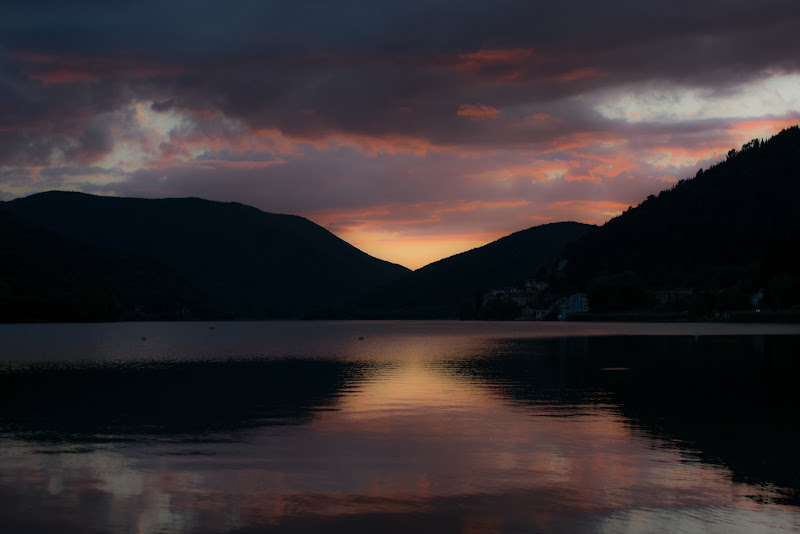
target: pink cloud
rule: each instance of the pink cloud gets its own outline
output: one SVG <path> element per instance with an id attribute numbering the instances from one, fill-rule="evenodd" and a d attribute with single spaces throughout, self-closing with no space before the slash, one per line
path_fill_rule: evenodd
<path id="1" fill-rule="evenodd" d="M 546 113 L 536 113 L 528 116 L 526 119 L 528 122 L 540 125 L 550 123 L 556 120 L 550 114 Z"/>
<path id="2" fill-rule="evenodd" d="M 184 68 L 166 64 L 146 61 L 132 57 L 89 57 L 73 55 L 47 54 L 24 51 L 19 51 L 11 54 L 22 62 L 24 70 L 30 78 L 48 84 L 66 84 L 82 82 L 97 82 L 103 79 L 125 78 L 123 79 L 142 78 L 159 75 L 175 75 L 182 72 Z"/>
<path id="3" fill-rule="evenodd" d="M 651 32 L 620 32 L 620 20 L 603 9 L 587 4 L 604 23 L 574 31 L 572 17 L 557 20 L 564 38 L 548 34 L 549 26 L 527 31 L 538 19 L 516 14 L 484 33 L 444 31 L 432 41 L 405 48 L 392 39 L 375 47 L 349 46 L 317 31 L 301 45 L 290 43 L 279 53 L 259 41 L 236 50 L 206 50 L 173 49 L 163 43 L 139 54 L 147 38 L 112 50 L 96 45 L 92 56 L 67 43 L 45 43 L 34 52 L 4 54 L 14 67 L 13 100 L 0 102 L 0 195 L 7 197 L 59 185 L 118 194 L 191 195 L 249 203 L 265 210 L 306 215 L 366 248 L 392 242 L 411 259 L 415 242 L 432 256 L 451 252 L 448 241 L 464 247 L 546 221 L 572 219 L 600 223 L 676 179 L 688 177 L 754 137 L 767 137 L 798 120 L 797 109 L 783 117 L 630 124 L 600 115 L 592 106 L 591 95 L 636 83 L 670 84 L 670 80 L 691 80 L 701 90 L 729 91 L 746 78 L 760 77 L 771 66 L 757 39 L 743 39 L 728 19 L 752 20 L 751 7 L 715 13 L 689 29 L 669 22 Z M 73 166 L 105 167 L 107 174 L 91 173 L 80 183 L 56 171 Z M 706 43 L 713 34 L 720 49 L 710 58 L 696 54 L 697 38 Z M 787 53 L 791 61 L 778 67 L 793 73 L 797 54 Z M 496 11 L 487 7 L 477 20 L 495 20 Z M 794 44 L 794 29 L 779 34 Z M 40 175 L 55 170 L 48 182 Z M 663 20 L 674 12 L 664 7 Z"/>
<path id="4" fill-rule="evenodd" d="M 602 78 L 610 75 L 608 71 L 593 67 L 585 67 L 576 69 L 550 77 L 549 80 L 560 82 L 571 82 L 591 78 Z"/>
<path id="5" fill-rule="evenodd" d="M 471 104 L 463 104 L 459 106 L 456 114 L 461 117 L 466 117 L 473 120 L 485 120 L 497 118 L 500 113 L 498 109 L 491 106 L 480 104 L 475 105 Z"/>

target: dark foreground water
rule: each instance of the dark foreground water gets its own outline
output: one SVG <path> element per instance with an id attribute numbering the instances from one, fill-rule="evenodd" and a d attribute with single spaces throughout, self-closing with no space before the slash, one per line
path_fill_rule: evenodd
<path id="1" fill-rule="evenodd" d="M 0 532 L 371 532 L 755 533 L 800 531 L 800 331 L 797 327 L 722 325 L 582 325 L 578 324 L 405 322 L 273 323 L 140 323 L 92 325 L 0 325 Z"/>

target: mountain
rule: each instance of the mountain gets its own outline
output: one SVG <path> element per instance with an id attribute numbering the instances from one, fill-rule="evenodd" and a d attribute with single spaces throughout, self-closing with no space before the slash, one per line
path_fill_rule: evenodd
<path id="1" fill-rule="evenodd" d="M 475 306 L 479 307 L 484 292 L 489 290 L 522 285 L 526 279 L 533 278 L 550 268 L 566 245 L 587 233 L 594 226 L 573 222 L 563 222 L 543 225 L 517 232 L 481 247 L 437 261 L 392 282 L 366 293 L 349 312 L 355 316 L 382 318 L 423 318 L 468 317 L 475 313 Z"/>
<path id="2" fill-rule="evenodd" d="M 571 223 L 558 223 L 531 228 L 476 249 L 434 263 L 415 271 L 370 257 L 303 217 L 270 214 L 241 204 L 214 202 L 195 198 L 159 199 L 106 198 L 77 193 L 49 192 L 2 203 L 0 214 L 3 263 L 0 267 L 0 295 L 6 304 L 5 318 L 15 306 L 27 312 L 4 320 L 100 320 L 140 313 L 155 317 L 171 317 L 173 312 L 194 317 L 223 315 L 234 318 L 347 317 L 394 318 L 479 317 L 483 291 L 519 286 L 529 277 L 549 282 L 554 298 L 585 290 L 595 312 L 653 308 L 665 303 L 657 292 L 671 289 L 688 301 L 669 304 L 699 318 L 714 312 L 752 307 L 752 294 L 763 295 L 763 304 L 774 310 L 800 306 L 800 129 L 795 125 L 765 142 L 756 139 L 729 153 L 726 160 L 653 196 L 600 227 Z"/>
<path id="3" fill-rule="evenodd" d="M 196 316 L 213 317 L 221 313 L 210 299 L 156 259 L 131 253 L 125 253 L 67 238 L 22 220 L 0 205 L 0 322 L 108 321 L 122 319 L 171 319 Z"/>
<path id="4" fill-rule="evenodd" d="M 408 272 L 406 268 L 374 258 L 350 245 L 309 220 L 298 216 L 271 214 L 242 204 L 216 202 L 195 198 L 147 199 L 103 197 L 71 192 L 46 192 L 6 202 L 7 209 L 30 223 L 39 225 L 70 239 L 83 241 L 112 250 L 151 257 L 165 264 L 190 284 L 220 303 L 228 316 L 234 318 L 290 318 L 325 313 L 369 289 L 402 276 Z"/>
<path id="5" fill-rule="evenodd" d="M 727 160 L 699 173 L 692 179 L 681 180 L 671 188 L 654 195 L 571 244 L 565 254 L 570 288 L 588 290 L 593 310 L 630 308 L 645 305 L 643 289 L 693 288 L 695 292 L 718 296 L 724 293 L 737 302 L 728 304 L 743 306 L 753 292 L 763 288 L 768 303 L 777 309 L 800 303 L 800 143 L 800 129 L 794 125 L 765 142 L 754 140 L 728 153 Z"/>
<path id="6" fill-rule="evenodd" d="M 399 317 L 470 317 L 481 305 L 481 293 L 494 288 L 518 287 L 529 277 L 551 284 L 552 298 L 587 291 L 593 312 L 654 308 L 663 311 L 687 311 L 695 318 L 737 309 L 752 309 L 753 295 L 763 291 L 765 305 L 776 310 L 800 305 L 800 176 L 800 129 L 796 126 L 783 131 L 766 142 L 756 139 L 728 153 L 727 160 L 678 183 L 599 227 L 569 223 L 540 226 L 517 233 L 480 248 L 442 260 L 365 294 L 349 312 L 355 316 L 380 318 Z M 664 301 L 659 301 L 658 291 L 665 291 Z M 554 269 L 557 258 L 563 267 Z"/>

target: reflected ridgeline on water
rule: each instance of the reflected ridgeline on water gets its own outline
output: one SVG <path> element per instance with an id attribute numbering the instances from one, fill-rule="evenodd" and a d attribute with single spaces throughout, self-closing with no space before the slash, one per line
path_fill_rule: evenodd
<path id="1" fill-rule="evenodd" d="M 338 393 L 364 370 L 364 365 L 333 360 L 266 359 L 256 360 L 177 362 L 139 362 L 120 364 L 72 364 L 44 363 L 0 371 L 0 429 L 29 441 L 91 443 L 105 441 L 158 438 L 212 441 L 234 439 L 237 432 L 270 425 L 302 424 L 310 419 L 315 411 L 332 405 Z"/>
<path id="2" fill-rule="evenodd" d="M 787 504 L 800 504 L 800 458 L 796 453 L 800 437 L 800 338 L 793 336 L 710 336 L 697 338 L 686 336 L 616 336 L 560 339 L 517 339 L 501 342 L 492 356 L 454 362 L 453 369 L 495 385 L 497 392 L 522 405 L 548 403 L 551 410 L 574 408 L 593 403 L 604 404 L 618 411 L 632 425 L 703 461 L 728 468 L 737 482 L 774 485 L 791 490 L 784 500 Z"/>
<path id="3" fill-rule="evenodd" d="M 624 421 L 668 447 L 681 449 L 685 454 L 703 462 L 729 468 L 735 481 L 786 488 L 785 502 L 800 505 L 800 460 L 795 453 L 800 436 L 800 358 L 800 338 L 793 336 L 612 336 L 553 339 L 505 339 L 436 363 L 435 367 L 487 386 L 491 392 L 535 413 L 566 411 L 589 407 L 612 410 Z M 96 443 L 137 440 L 185 440 L 189 441 L 248 440 L 247 431 L 272 425 L 304 425 L 312 423 L 320 410 L 337 409 L 340 397 L 390 362 L 329 359 L 259 359 L 223 361 L 53 364 L 41 363 L 0 369 L 0 431 L 33 443 Z"/>

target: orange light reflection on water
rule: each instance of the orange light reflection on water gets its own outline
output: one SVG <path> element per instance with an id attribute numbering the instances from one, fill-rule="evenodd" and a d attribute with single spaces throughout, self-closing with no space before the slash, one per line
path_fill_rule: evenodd
<path id="1" fill-rule="evenodd" d="M 83 493 L 104 494 L 104 510 L 91 512 L 119 526 L 133 518 L 142 531 L 187 530 L 202 532 L 273 526 L 288 530 L 365 529 L 394 521 L 409 528 L 457 525 L 460 532 L 493 532 L 513 525 L 522 530 L 591 532 L 640 531 L 656 523 L 690 530 L 703 525 L 698 518 L 710 513 L 733 532 L 746 532 L 761 521 L 780 528 L 800 525 L 798 509 L 768 503 L 771 491 L 733 482 L 727 468 L 707 464 L 634 426 L 614 402 L 586 402 L 553 394 L 535 398 L 514 397 L 515 382 L 469 372 L 471 358 L 502 358 L 492 341 L 476 337 L 435 335 L 418 326 L 415 335 L 384 336 L 373 343 L 372 336 L 351 345 L 355 359 L 369 364 L 340 389 L 334 401 L 298 424 L 258 427 L 226 440 L 118 444 L 87 453 L 21 454 L 31 446 L 21 442 L 0 451 L 4 471 L 0 487 L 5 492 L 11 479 L 16 491 L 70 500 Z M 765 492 L 759 505 L 748 497 L 758 491 Z M 392 328 L 410 330 L 414 325 L 397 324 Z"/>

